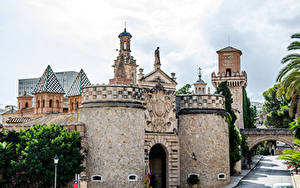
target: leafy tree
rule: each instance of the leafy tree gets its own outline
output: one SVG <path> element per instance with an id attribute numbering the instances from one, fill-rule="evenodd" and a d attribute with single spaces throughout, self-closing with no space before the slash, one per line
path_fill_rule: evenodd
<path id="1" fill-rule="evenodd" d="M 0 134 L 0 174 L 2 175 L 0 181 L 0 187 L 4 187 L 6 185 L 10 184 L 12 172 L 12 169 L 11 160 L 16 160 L 18 157 L 16 153 L 16 146 L 19 142 L 19 134 L 15 131 L 8 131 L 4 129 L 3 130 Z"/>
<path id="2" fill-rule="evenodd" d="M 284 98 L 286 97 L 282 96 L 278 98 L 276 94 L 277 91 L 280 86 L 279 84 L 275 84 L 274 86 L 263 93 L 265 100 L 263 107 L 263 109 L 266 113 L 266 117 L 264 121 L 264 123 L 267 127 L 280 128 L 287 128 L 289 127 L 289 123 L 293 121 L 293 120 L 289 115 L 289 102 Z"/>
<path id="3" fill-rule="evenodd" d="M 294 138 L 299 139 L 300 139 L 300 117 L 297 118 L 292 122 L 289 124 L 290 128 L 290 130 L 292 130 L 294 134 Z"/>
<path id="4" fill-rule="evenodd" d="M 11 178 L 14 186 L 19 186 L 23 184 L 27 184 L 31 187 L 50 187 L 53 185 L 54 169 L 53 159 L 56 153 L 58 155 L 59 159 L 57 170 L 58 173 L 57 182 L 58 187 L 64 185 L 72 180 L 76 172 L 78 174 L 85 169 L 81 165 L 84 159 L 84 154 L 82 153 L 81 138 L 77 131 L 68 132 L 67 129 L 59 125 L 51 125 L 47 126 L 35 125 L 27 131 L 20 130 L 20 143 L 17 145 L 16 152 L 18 156 L 18 160 L 12 160 L 13 174 Z"/>
<path id="5" fill-rule="evenodd" d="M 243 88 L 243 115 L 244 127 L 247 128 L 256 128 L 255 123 L 256 112 L 255 111 L 253 107 L 251 107 L 250 99 L 247 97 L 247 93 L 245 88 Z"/>
<path id="6" fill-rule="evenodd" d="M 240 147 L 242 139 L 240 133 L 238 129 L 234 124 L 237 118 L 231 106 L 233 102 L 232 95 L 228 86 L 228 85 L 227 81 L 222 81 L 217 88 L 216 93 L 221 94 L 225 97 L 225 109 L 227 116 L 226 121 L 228 125 L 229 133 L 229 137 L 230 167 L 230 173 L 233 174 L 235 173 L 234 169 L 235 163 L 239 161 L 241 158 L 241 154 Z"/>
<path id="7" fill-rule="evenodd" d="M 247 135 L 246 135 L 242 133 L 241 134 L 242 139 L 241 144 L 241 148 L 243 158 L 244 157 L 249 161 L 251 160 L 252 154 L 248 146 L 247 141 Z"/>
<path id="8" fill-rule="evenodd" d="M 189 84 L 187 84 L 185 85 L 177 91 L 176 90 L 176 94 L 190 94 L 193 92 L 189 91 L 191 87 L 191 85 Z"/>
<path id="9" fill-rule="evenodd" d="M 278 92 L 279 95 L 285 95 L 285 96 L 288 100 L 291 99 L 291 103 L 289 113 L 290 117 L 292 117 L 294 113 L 294 105 L 297 104 L 296 116 L 300 115 L 300 105 L 298 101 L 299 96 L 300 92 L 300 71 L 299 73 L 300 65 L 300 54 L 298 53 L 293 53 L 288 55 L 282 59 L 281 63 L 286 65 L 282 68 L 277 77 L 277 81 L 282 83 L 281 84 L 281 88 Z M 298 41 L 294 41 L 287 47 L 288 51 L 295 50 L 299 50 L 300 48 L 300 42 Z M 290 37 L 293 39 L 300 39 L 300 34 L 295 34 Z"/>

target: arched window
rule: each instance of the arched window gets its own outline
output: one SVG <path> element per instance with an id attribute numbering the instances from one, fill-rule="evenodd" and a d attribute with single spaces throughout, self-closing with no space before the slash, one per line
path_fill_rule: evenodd
<path id="1" fill-rule="evenodd" d="M 137 181 L 138 180 L 138 176 L 135 174 L 131 174 L 129 175 L 128 176 L 128 181 Z"/>
<path id="2" fill-rule="evenodd" d="M 124 41 L 124 49 L 126 49 L 126 41 Z"/>
<path id="3" fill-rule="evenodd" d="M 25 102 L 25 108 L 28 108 L 28 102 Z"/>
<path id="4" fill-rule="evenodd" d="M 71 105 L 71 110 L 75 109 L 74 108 L 74 102 L 72 102 Z"/>
<path id="5" fill-rule="evenodd" d="M 38 100 L 37 103 L 37 107 L 40 108 L 40 100 Z"/>
<path id="6" fill-rule="evenodd" d="M 58 109 L 60 107 L 59 100 L 56 100 L 56 105 Z"/>
<path id="7" fill-rule="evenodd" d="M 94 182 L 99 182 L 103 181 L 103 177 L 100 175 L 92 175 L 91 177 L 91 181 Z"/>
<path id="8" fill-rule="evenodd" d="M 226 76 L 231 76 L 231 69 L 227 68 L 229 69 L 226 69 Z"/>
<path id="9" fill-rule="evenodd" d="M 45 105 L 45 100 L 42 100 L 42 106 L 44 109 Z"/>
<path id="10" fill-rule="evenodd" d="M 52 108 L 52 99 L 50 99 L 49 102 L 49 107 Z"/>
<path id="11" fill-rule="evenodd" d="M 79 103 L 77 102 L 76 102 L 76 109 L 77 111 L 79 107 Z"/>

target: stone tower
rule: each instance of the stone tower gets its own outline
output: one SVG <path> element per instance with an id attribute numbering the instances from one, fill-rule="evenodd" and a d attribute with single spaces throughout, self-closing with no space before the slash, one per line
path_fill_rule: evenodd
<path id="1" fill-rule="evenodd" d="M 38 82 L 33 92 L 35 101 L 34 112 L 36 114 L 58 113 L 63 113 L 63 106 L 64 92 L 63 88 L 60 84 L 55 74 L 51 68 L 49 64 Z"/>
<path id="2" fill-rule="evenodd" d="M 136 65 L 136 61 L 131 54 L 131 48 L 130 50 L 131 44 L 130 45 L 132 36 L 128 31 L 127 33 L 126 28 L 125 28 L 123 32 L 119 34 L 120 44 L 119 54 L 113 65 L 114 69 L 114 78 L 110 79 L 109 82 L 111 84 L 122 84 L 129 85 L 131 84 L 136 85 L 136 69 L 138 65 Z"/>
<path id="3" fill-rule="evenodd" d="M 176 99 L 178 107 L 179 126 L 180 150 L 180 184 L 182 188 L 188 188 L 187 182 L 187 178 L 192 175 L 198 176 L 200 180 L 200 187 L 218 187 L 226 185 L 230 182 L 229 151 L 228 126 L 225 121 L 224 115 L 225 113 L 223 105 L 224 96 L 218 95 L 209 95 L 189 94 L 187 95 L 177 95 Z"/>
<path id="4" fill-rule="evenodd" d="M 207 83 L 204 82 L 201 77 L 202 77 L 201 69 L 199 66 L 198 72 L 199 70 L 198 75 L 198 80 L 194 83 L 195 93 L 196 94 L 206 94 L 206 87 Z"/>
<path id="5" fill-rule="evenodd" d="M 243 88 L 246 88 L 247 84 L 247 75 L 245 71 L 241 72 L 240 67 L 240 57 L 243 53 L 239 50 L 229 46 L 225 48 L 218 51 L 217 50 L 218 56 L 218 61 L 219 59 L 218 65 L 219 69 L 217 74 L 213 73 L 212 74 L 212 83 L 215 88 L 217 88 L 219 84 L 223 81 L 227 80 L 233 99 L 233 103 L 232 106 L 236 113 L 237 119 L 236 124 L 240 130 L 241 129 L 244 128 L 243 117 Z"/>
<path id="6" fill-rule="evenodd" d="M 126 187 L 137 188 L 144 187 L 145 153 L 144 143 L 145 139 L 144 137 L 146 124 L 145 117 L 145 108 L 143 104 L 142 89 L 131 84 L 136 84 L 136 62 L 130 54 L 130 42 L 131 34 L 125 30 L 119 35 L 120 41 L 120 53 L 113 67 L 115 75 L 113 79 L 110 79 L 110 85 L 93 85 L 83 88 L 82 97 L 82 104 L 79 110 L 79 121 L 85 123 L 86 129 L 86 139 L 89 151 L 86 161 L 87 167 L 87 175 L 92 178 L 88 183 L 88 188 L 96 188 L 101 187 L 105 188 L 118 187 Z"/>

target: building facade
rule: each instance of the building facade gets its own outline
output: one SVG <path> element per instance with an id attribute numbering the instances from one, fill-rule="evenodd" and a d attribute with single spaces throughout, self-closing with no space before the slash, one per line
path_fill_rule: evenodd
<path id="1" fill-rule="evenodd" d="M 86 171 L 81 174 L 82 180 L 82 187 L 94 188 L 99 187 L 107 188 L 116 187 L 140 188 L 144 187 L 148 176 L 144 173 L 149 169 L 151 174 L 151 186 L 157 188 L 166 188 L 191 187 L 187 183 L 187 179 L 192 176 L 197 176 L 200 181 L 197 187 L 201 188 L 220 187 L 230 183 L 229 148 L 228 128 L 225 120 L 224 99 L 222 95 L 212 94 L 206 89 L 207 84 L 202 79 L 201 68 L 194 84 L 196 90 L 191 94 L 176 94 L 176 80 L 175 73 L 168 74 L 162 70 L 159 47 L 154 51 L 153 70 L 147 73 L 141 68 L 137 71 L 138 64 L 131 54 L 131 43 L 132 35 L 125 30 L 119 35 L 120 45 L 119 53 L 113 64 L 114 77 L 109 80 L 109 84 L 97 85 L 92 85 L 82 69 L 76 76 L 67 91 L 49 65 L 36 85 L 33 92 L 36 103 L 30 103 L 26 94 L 18 98 L 20 107 L 25 109 L 29 108 L 34 109 L 34 113 L 26 123 L 18 127 L 28 127 L 35 123 L 43 124 L 54 123 L 59 119 L 59 123 L 65 124 L 70 127 L 80 124 L 80 130 L 84 141 L 84 145 L 89 151 L 85 162 Z M 242 129 L 242 89 L 246 87 L 247 77 L 246 72 L 240 72 L 240 59 L 241 51 L 233 48 L 229 47 L 217 52 L 219 56 L 219 74 L 212 73 L 212 84 L 217 87 L 221 81 L 227 80 L 233 95 L 234 108 L 238 115 L 238 126 Z M 68 104 L 67 112 L 63 109 L 62 104 L 65 100 Z M 18 113 L 15 118 L 19 118 Z"/>

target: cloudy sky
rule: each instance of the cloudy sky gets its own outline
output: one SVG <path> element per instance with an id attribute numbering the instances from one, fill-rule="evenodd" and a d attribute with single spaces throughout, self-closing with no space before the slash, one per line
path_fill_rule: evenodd
<path id="1" fill-rule="evenodd" d="M 160 45 L 162 68 L 167 73 L 175 72 L 179 89 L 186 83 L 193 83 L 197 78 L 197 67 L 202 66 L 205 81 L 211 86 L 211 80 L 210 76 L 213 71 L 217 72 L 217 56 L 216 51 L 229 45 L 242 50 L 242 69 L 247 71 L 248 77 L 247 92 L 252 101 L 263 101 L 262 92 L 271 87 L 274 83 L 278 72 L 282 66 L 279 61 L 288 53 L 286 48 L 291 41 L 289 36 L 300 31 L 300 0 L 253 0 L 249 1 L 231 0 L 134 0 L 109 0 L 105 1 L 95 0 L 28 0 L 24 1 L 12 0 L 0 0 L 0 9 L 0 108 L 7 104 L 16 104 L 17 88 L 18 79 L 36 77 L 40 77 L 49 63 L 55 72 L 84 69 L 92 83 L 107 83 L 109 78 L 113 78 L 113 70 L 111 66 L 117 55 L 116 50 L 119 46 L 118 34 L 123 30 L 125 20 L 127 24 L 127 30 L 133 35 L 132 42 L 132 54 L 146 73 L 153 69 L 154 58 L 153 54 L 156 47 Z"/>

